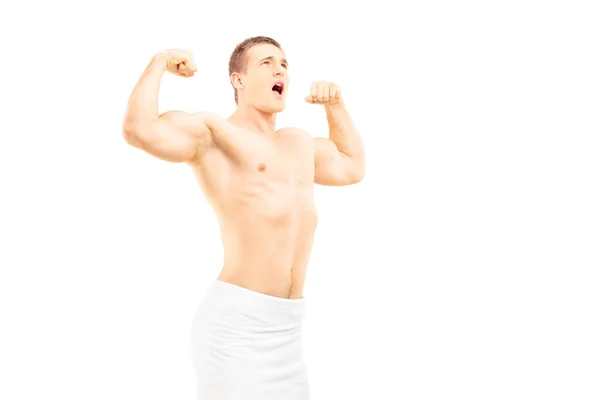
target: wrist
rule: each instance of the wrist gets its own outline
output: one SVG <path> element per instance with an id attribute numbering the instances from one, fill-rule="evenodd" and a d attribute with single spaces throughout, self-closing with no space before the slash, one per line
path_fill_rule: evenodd
<path id="1" fill-rule="evenodd" d="M 325 104 L 325 108 L 329 110 L 332 110 L 341 109 L 345 107 L 345 105 L 343 101 L 343 99 L 341 99 L 335 102 Z"/>

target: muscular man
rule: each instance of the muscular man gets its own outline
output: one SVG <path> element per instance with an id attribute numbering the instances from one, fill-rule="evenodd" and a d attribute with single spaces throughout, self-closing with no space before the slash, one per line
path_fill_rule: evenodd
<path id="1" fill-rule="evenodd" d="M 321 81 L 313 83 L 305 99 L 307 103 L 323 105 L 329 125 L 329 138 L 316 138 L 299 128 L 276 129 L 276 114 L 284 110 L 289 85 L 288 64 L 281 46 L 274 39 L 261 36 L 249 38 L 237 45 L 230 58 L 229 73 L 237 108 L 227 120 L 211 112 L 158 111 L 158 95 L 161 79 L 165 71 L 184 77 L 192 77 L 197 70 L 191 53 L 183 50 L 167 50 L 154 55 L 132 92 L 123 124 L 123 134 L 127 143 L 165 161 L 186 163 L 193 169 L 199 185 L 218 217 L 224 251 L 224 262 L 220 272 L 200 306 L 194 319 L 192 341 L 199 399 L 301 399 L 308 399 L 308 382 L 303 359 L 300 333 L 304 307 L 303 286 L 317 222 L 316 208 L 313 199 L 313 185 L 349 185 L 361 181 L 365 172 L 365 156 L 361 139 L 345 107 L 340 88 L 335 84 Z"/>

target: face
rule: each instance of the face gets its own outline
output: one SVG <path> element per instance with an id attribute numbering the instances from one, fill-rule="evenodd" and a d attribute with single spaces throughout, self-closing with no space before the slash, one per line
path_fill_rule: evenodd
<path id="1" fill-rule="evenodd" d="M 274 113 L 284 111 L 289 83 L 287 71 L 287 62 L 285 58 L 285 54 L 278 48 L 270 44 L 266 44 L 262 43 L 249 48 L 246 54 L 247 67 L 246 72 L 239 75 L 235 75 L 234 81 L 238 89 L 239 103 L 250 105 L 268 113 Z"/>

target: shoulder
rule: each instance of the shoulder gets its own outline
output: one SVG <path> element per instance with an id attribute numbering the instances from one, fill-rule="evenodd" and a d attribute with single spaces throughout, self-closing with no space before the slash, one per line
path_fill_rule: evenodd
<path id="1" fill-rule="evenodd" d="M 317 151 L 328 151 L 338 149 L 335 145 L 329 138 L 321 137 L 314 137 L 308 132 L 300 128 L 294 127 L 287 127 L 279 130 L 282 136 L 287 135 L 290 137 L 294 137 L 299 140 L 308 143 Z"/>
<path id="2" fill-rule="evenodd" d="M 297 150 L 314 155 L 316 148 L 316 142 L 309 132 L 300 128 L 294 127 L 287 127 L 278 130 L 279 133 L 282 140 L 286 142 Z"/>
<path id="3" fill-rule="evenodd" d="M 299 141 L 307 144 L 310 143 L 314 143 L 315 139 L 311 135 L 310 133 L 303 129 L 296 127 L 286 127 L 278 129 L 278 133 L 283 137 L 293 140 Z"/>

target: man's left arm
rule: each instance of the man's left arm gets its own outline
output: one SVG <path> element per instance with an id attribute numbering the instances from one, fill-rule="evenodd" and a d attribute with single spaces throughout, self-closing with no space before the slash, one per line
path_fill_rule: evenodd
<path id="1" fill-rule="evenodd" d="M 353 122 L 342 98 L 340 89 L 336 84 L 321 81 L 313 83 L 310 95 L 305 98 L 306 102 L 313 104 L 320 104 L 324 105 L 329 128 L 329 138 L 315 138 L 315 172 L 314 183 L 330 186 L 341 186 L 354 184 L 361 181 L 365 173 L 365 153 L 362 139 Z"/>

